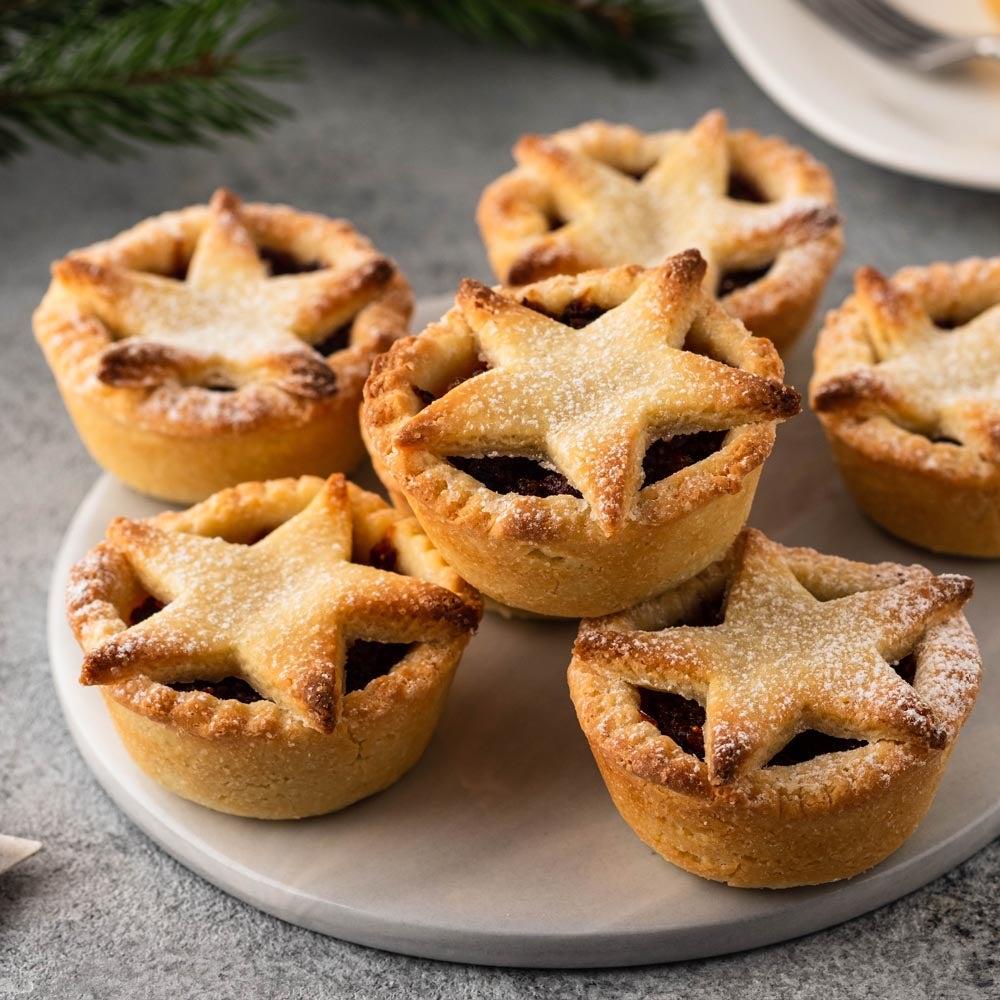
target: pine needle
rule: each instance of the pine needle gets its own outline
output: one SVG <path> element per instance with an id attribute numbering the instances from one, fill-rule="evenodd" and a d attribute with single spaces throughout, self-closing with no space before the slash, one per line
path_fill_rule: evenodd
<path id="1" fill-rule="evenodd" d="M 619 73 L 648 78 L 656 72 L 651 53 L 656 48 L 679 58 L 689 55 L 689 17 L 670 0 L 339 0 L 349 6 L 377 8 L 395 16 L 437 22 L 464 36 L 478 41 L 518 45 L 530 48 L 558 48 L 604 63 Z"/>
<path id="2" fill-rule="evenodd" d="M 207 145 L 219 134 L 249 134 L 289 111 L 283 105 L 260 92 L 251 82 L 288 74 L 294 67 L 288 59 L 250 54 L 247 49 L 281 22 L 276 7 L 261 9 L 250 0 L 187 0 L 134 4 L 104 0 L 80 3 L 35 0 L 0 5 L 0 157 L 8 157 L 25 149 L 30 139 L 42 140 L 75 152 L 94 152 L 112 159 L 136 152 L 136 142 Z"/>

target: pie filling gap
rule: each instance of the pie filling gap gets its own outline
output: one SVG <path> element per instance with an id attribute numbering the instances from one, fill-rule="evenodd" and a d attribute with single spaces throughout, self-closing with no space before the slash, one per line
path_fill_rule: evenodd
<path id="1" fill-rule="evenodd" d="M 438 391 L 427 389 L 417 385 L 412 386 L 413 391 L 424 407 L 443 397 L 458 386 L 491 369 L 489 363 L 482 355 L 477 355 L 464 368 L 460 370 Z"/>
<path id="2" fill-rule="evenodd" d="M 726 197 L 733 200 L 759 204 L 763 204 L 769 201 L 757 183 L 745 174 L 737 171 L 731 171 L 728 175 Z"/>
<path id="3" fill-rule="evenodd" d="M 281 248 L 258 245 L 257 250 L 258 255 L 268 268 L 271 277 L 308 273 L 323 269 L 327 265 L 317 260 L 305 260 L 294 254 Z"/>
<path id="4" fill-rule="evenodd" d="M 390 672 L 413 649 L 413 644 L 403 643 L 385 643 L 361 639 L 356 639 L 348 648 L 344 669 L 344 695 L 366 688 L 371 681 Z"/>
<path id="5" fill-rule="evenodd" d="M 389 673 L 407 654 L 413 647 L 413 643 L 386 643 L 358 638 L 348 646 L 344 668 L 344 694 L 363 689 L 375 678 Z M 220 700 L 234 700 L 246 705 L 268 700 L 242 678 L 231 676 L 219 680 L 197 679 L 189 681 L 167 682 L 163 685 L 179 693 L 204 692 Z M 351 558 L 354 562 L 391 572 L 395 571 L 398 553 L 390 538 L 385 536 L 373 545 L 364 558 Z M 126 617 L 130 627 L 145 621 L 165 608 L 168 604 L 148 594 Z M 243 544 L 255 544 L 280 525 L 274 525 L 250 536 Z"/>
<path id="6" fill-rule="evenodd" d="M 572 300 L 561 310 L 555 311 L 529 297 L 523 300 L 522 305 L 563 325 L 575 329 L 582 329 L 602 316 L 609 310 L 585 297 L 579 297 Z"/>
<path id="7" fill-rule="evenodd" d="M 349 346 L 353 323 L 353 319 L 336 328 L 316 341 L 311 345 L 314 350 L 324 357 L 328 357 L 345 349 Z"/>
<path id="8" fill-rule="evenodd" d="M 561 472 L 536 459 L 527 456 L 487 455 L 483 456 L 448 456 L 447 461 L 457 469 L 469 475 L 490 490 L 500 495 L 515 494 L 542 498 L 563 495 L 581 498 L 581 494 Z M 643 480 L 640 489 L 652 485 L 708 457 L 721 449 L 728 431 L 702 431 L 657 439 L 648 447 L 643 460 Z"/>
<path id="9" fill-rule="evenodd" d="M 676 694 L 639 688 L 640 714 L 646 721 L 656 726 L 661 734 L 670 737 L 685 753 L 692 754 L 700 760 L 705 759 L 704 728 L 706 715 L 703 706 L 696 701 Z M 828 754 L 856 749 L 865 745 L 865 741 L 835 737 L 815 730 L 809 730 L 796 735 L 768 761 L 765 767 L 794 765 Z"/>
<path id="10" fill-rule="evenodd" d="M 745 288 L 759 281 L 768 275 L 775 261 L 771 261 L 760 267 L 744 269 L 725 270 L 721 274 L 718 282 L 717 295 L 722 297 L 740 289 Z"/>
<path id="11" fill-rule="evenodd" d="M 640 716 L 657 728 L 661 734 L 670 737 L 684 752 L 705 760 L 704 727 L 706 716 L 704 707 L 697 701 L 673 693 L 638 687 Z M 808 730 L 797 734 L 769 760 L 765 767 L 796 765 L 823 755 L 853 750 L 866 745 L 866 741 L 832 736 L 817 730 Z M 910 653 L 891 666 L 906 683 L 912 684 L 915 674 L 916 662 L 914 654 Z M 698 624 L 685 621 L 677 624 Z"/>

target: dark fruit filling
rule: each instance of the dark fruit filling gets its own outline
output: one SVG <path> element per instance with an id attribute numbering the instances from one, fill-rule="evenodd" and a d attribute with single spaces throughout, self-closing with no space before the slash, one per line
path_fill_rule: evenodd
<path id="1" fill-rule="evenodd" d="M 898 675 L 907 683 L 912 685 L 914 681 L 916 669 L 916 659 L 913 652 L 904 657 L 897 663 L 893 664 L 893 668 Z"/>
<path id="2" fill-rule="evenodd" d="M 375 678 L 388 673 L 410 651 L 410 644 L 382 643 L 357 639 L 348 649 L 345 665 L 344 682 L 344 694 L 363 689 Z M 203 691 L 221 700 L 235 700 L 245 704 L 266 700 L 247 683 L 239 678 L 228 677 L 220 681 L 199 680 L 173 683 L 166 685 L 177 692 Z"/>
<path id="3" fill-rule="evenodd" d="M 349 345 L 349 339 L 353 321 L 351 321 L 336 329 L 312 345 L 314 350 L 326 358 L 339 351 L 346 349 Z"/>
<path id="4" fill-rule="evenodd" d="M 348 649 L 345 665 L 344 680 L 344 694 L 363 689 L 375 678 L 387 674 L 411 650 L 411 645 L 403 643 L 383 643 L 366 640 L 355 640 Z"/>
<path id="5" fill-rule="evenodd" d="M 705 710 L 698 702 L 679 695 L 640 688 L 640 714 L 649 722 L 656 726 L 661 734 L 668 736 L 686 752 L 704 760 L 705 751 L 703 729 L 706 716 Z"/>
<path id="6" fill-rule="evenodd" d="M 640 700 L 639 710 L 644 719 L 657 727 L 660 733 L 669 737 L 684 751 L 704 760 L 705 751 L 703 729 L 706 717 L 705 708 L 698 702 L 679 695 L 639 687 L 638 691 Z M 856 749 L 865 745 L 865 741 L 835 737 L 813 730 L 796 734 L 765 766 L 787 766 L 801 763 L 822 755 Z M 915 658 L 911 652 L 892 667 L 902 679 L 912 684 L 916 667 Z"/>
<path id="7" fill-rule="evenodd" d="M 448 459 L 453 466 L 471 476 L 495 493 L 542 497 L 565 495 L 581 498 L 581 494 L 561 473 L 547 468 L 535 460 L 521 456 L 503 456 L 469 457 L 453 456 Z M 690 465 L 702 460 L 720 449 L 727 431 L 706 431 L 657 440 L 647 450 L 643 464 L 643 488 L 661 480 Z"/>
<path id="8" fill-rule="evenodd" d="M 676 435 L 654 441 L 647 450 L 643 462 L 643 488 L 660 481 L 720 450 L 727 432 L 728 431 L 705 431 L 688 434 Z"/>
<path id="9" fill-rule="evenodd" d="M 554 208 L 546 213 L 549 231 L 555 231 L 567 224 L 567 220 L 564 219 Z"/>
<path id="10" fill-rule="evenodd" d="M 962 442 L 954 438 L 929 431 L 916 429 L 911 426 L 906 426 L 902 424 L 897 424 L 911 434 L 925 438 L 935 444 L 944 443 L 958 446 L 962 446 Z"/>
<path id="11" fill-rule="evenodd" d="M 458 376 L 448 383 L 438 395 L 417 385 L 412 387 L 414 392 L 425 406 L 444 396 L 458 386 L 467 381 L 489 370 L 490 366 L 487 360 L 481 356 L 477 356 L 473 366 L 466 372 Z"/>
<path id="12" fill-rule="evenodd" d="M 271 276 L 306 273 L 322 269 L 325 265 L 317 261 L 303 262 L 293 255 L 279 249 L 266 247 L 258 247 L 258 254 L 261 259 L 268 267 Z"/>
<path id="13" fill-rule="evenodd" d="M 132 610 L 128 620 L 130 626 L 133 626 L 151 617 L 162 609 L 166 604 L 151 596 L 145 599 L 142 603 Z"/>
<path id="14" fill-rule="evenodd" d="M 398 554 L 396 549 L 389 538 L 383 538 L 372 547 L 368 557 L 367 564 L 376 569 L 389 572 L 395 572 L 397 564 Z"/>
<path id="15" fill-rule="evenodd" d="M 241 679 L 234 677 L 228 677 L 218 681 L 199 680 L 188 682 L 179 682 L 165 685 L 176 691 L 181 692 L 201 691 L 221 700 L 234 700 L 246 704 L 250 704 L 260 701 L 266 700 L 247 683 Z"/>
<path id="16" fill-rule="evenodd" d="M 473 477 L 495 493 L 502 494 L 516 493 L 527 496 L 546 497 L 561 495 L 570 495 L 580 499 L 581 495 L 562 474 L 546 468 L 532 459 L 515 456 L 490 456 L 482 458 L 455 457 L 448 459 L 455 467 Z"/>
<path id="17" fill-rule="evenodd" d="M 723 272 L 720 278 L 717 293 L 721 297 L 729 294 L 734 291 L 748 286 L 760 280 L 767 275 L 773 264 L 772 262 L 758 268 Z"/>
<path id="18" fill-rule="evenodd" d="M 798 734 L 768 762 L 767 767 L 794 765 L 827 754 L 852 750 L 865 745 L 865 741 L 861 740 L 838 738 L 814 730 L 810 730 Z"/>
<path id="19" fill-rule="evenodd" d="M 607 310 L 600 306 L 583 298 L 571 300 L 561 312 L 555 313 L 551 311 L 544 306 L 530 299 L 525 299 L 522 304 L 528 308 L 573 329 L 580 329 L 588 325 L 604 314 Z"/>
<path id="20" fill-rule="evenodd" d="M 739 173 L 731 173 L 728 178 L 727 197 L 734 200 L 756 203 L 764 203 L 768 200 L 754 181 Z"/>

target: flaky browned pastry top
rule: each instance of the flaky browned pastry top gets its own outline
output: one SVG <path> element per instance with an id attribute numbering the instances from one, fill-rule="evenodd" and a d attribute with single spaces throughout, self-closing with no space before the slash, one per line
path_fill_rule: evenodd
<path id="1" fill-rule="evenodd" d="M 522 136 L 513 152 L 520 167 L 488 186 L 479 205 L 478 218 L 494 270 L 502 280 L 516 285 L 556 274 L 627 264 L 651 266 L 688 247 L 697 247 L 707 260 L 706 287 L 715 292 L 724 273 L 772 269 L 754 280 L 759 294 L 781 301 L 795 290 L 784 286 L 823 281 L 840 252 L 839 226 L 830 176 L 814 159 L 778 139 L 764 139 L 752 132 L 728 132 L 724 114 L 714 110 L 689 130 L 646 133 L 632 127 L 595 121 L 548 136 Z M 739 302 L 750 290 L 732 289 L 732 313 L 743 316 L 762 307 Z M 753 200 L 732 185 L 734 177 L 754 184 Z M 807 251 L 780 257 L 796 248 Z"/>
<path id="2" fill-rule="evenodd" d="M 53 285 L 36 317 L 37 334 L 58 373 L 77 391 L 100 392 L 107 404 L 131 420 L 169 427 L 179 433 L 256 425 L 269 416 L 286 416 L 345 392 L 358 392 L 373 354 L 404 333 L 412 302 L 408 287 L 394 265 L 346 223 L 276 205 L 245 205 L 232 193 L 220 188 L 209 204 L 155 217 L 110 240 L 73 253 L 53 265 Z M 362 315 L 365 320 L 343 337 L 331 358 L 325 341 Z"/>
<path id="3" fill-rule="evenodd" d="M 818 414 L 855 438 L 862 434 L 867 450 L 879 449 L 898 464 L 921 467 L 933 472 L 979 478 L 996 476 L 1000 460 L 1000 258 L 905 269 L 890 280 L 871 267 L 858 270 L 854 297 L 828 319 L 817 350 L 817 369 L 811 387 L 811 402 Z"/>
<path id="4" fill-rule="evenodd" d="M 350 561 L 360 533 L 373 543 L 371 524 L 405 520 L 336 474 L 324 482 L 314 477 L 245 485 L 219 493 L 188 511 L 143 521 L 118 518 L 109 526 L 107 539 L 72 570 L 68 594 L 69 621 L 86 652 L 81 674 L 83 684 L 117 685 L 139 678 L 145 713 L 155 715 L 164 698 L 150 691 L 149 681 L 165 684 L 240 678 L 269 701 L 256 706 L 217 702 L 213 711 L 243 716 L 256 711 L 263 723 L 274 723 L 277 709 L 319 732 L 331 732 L 337 723 L 344 694 L 344 664 L 348 645 L 357 639 L 386 643 L 443 643 L 470 633 L 479 618 L 475 595 L 435 557 L 433 561 L 420 552 L 420 569 L 452 585 L 450 590 L 436 582 Z M 126 621 L 129 590 L 153 596 L 163 608 L 129 628 Z M 245 537 L 249 527 L 272 527 L 260 541 Z M 233 541 L 222 536 L 235 533 L 245 540 Z"/>
<path id="5" fill-rule="evenodd" d="M 697 251 L 687 251 L 654 270 L 622 268 L 551 279 L 509 294 L 471 281 L 461 284 L 455 310 L 415 341 L 404 341 L 380 361 L 366 388 L 366 415 L 372 430 L 402 464 L 393 465 L 407 478 L 403 488 L 417 488 L 428 457 L 526 455 L 559 471 L 578 492 L 605 536 L 614 535 L 636 512 L 647 445 L 659 437 L 771 424 L 799 412 L 799 395 L 781 382 L 782 366 L 770 344 L 752 337 L 701 290 L 706 264 Z M 713 490 L 736 489 L 746 472 L 764 461 L 772 439 L 736 441 L 705 462 Z M 444 381 L 447 352 L 478 359 L 482 371 L 443 392 L 416 413 L 416 390 Z M 558 318 L 574 306 L 600 314 L 582 326 L 567 326 Z M 519 497 L 517 501 L 539 505 L 581 501 Z"/>
<path id="6" fill-rule="evenodd" d="M 976 693 L 980 666 L 974 640 L 959 612 L 972 593 L 972 580 L 955 575 L 936 576 L 923 568 L 855 563 L 803 549 L 788 549 L 746 528 L 728 558 L 679 591 L 609 618 L 583 622 L 574 652 L 576 664 L 593 672 L 588 719 L 634 772 L 687 789 L 697 789 L 702 768 L 713 785 L 730 785 L 758 771 L 799 732 L 810 730 L 869 742 L 939 748 L 953 738 Z M 703 765 L 639 719 L 634 691 L 638 688 L 674 693 L 701 703 L 705 709 Z M 713 590 L 722 590 L 721 624 L 660 626 L 689 605 Z M 916 657 L 916 676 L 911 686 L 891 666 L 912 652 Z"/>

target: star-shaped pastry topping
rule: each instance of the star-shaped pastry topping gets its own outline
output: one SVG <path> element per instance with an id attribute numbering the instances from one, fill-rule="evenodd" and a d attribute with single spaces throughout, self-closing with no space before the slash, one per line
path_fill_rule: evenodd
<path id="1" fill-rule="evenodd" d="M 900 584 L 821 602 L 806 589 L 783 558 L 781 547 L 756 530 L 746 529 L 737 542 L 736 569 L 725 598 L 723 623 L 712 627 L 674 627 L 652 632 L 632 631 L 618 632 L 585 625 L 577 644 L 577 655 L 601 663 L 636 686 L 674 693 L 699 701 L 705 706 L 705 756 L 710 782 L 725 785 L 764 765 L 798 732 L 815 729 L 833 736 L 866 740 L 912 741 L 938 748 L 946 743 L 946 733 L 922 698 L 890 666 L 911 652 L 928 627 L 958 612 L 972 594 L 972 580 L 956 575 L 919 574 Z"/>
<path id="2" fill-rule="evenodd" d="M 327 361 L 313 347 L 350 320 L 389 283 L 395 273 L 392 263 L 358 240 L 344 239 L 343 255 L 316 270 L 272 276 L 249 230 L 238 197 L 221 189 L 211 199 L 208 218 L 182 280 L 99 261 L 82 251 L 54 264 L 53 275 L 87 313 L 97 317 L 115 338 L 100 358 L 96 376 L 107 385 L 149 388 L 168 382 L 233 389 L 252 381 L 268 381 L 297 396 L 319 399 L 336 393 L 336 378 Z"/>
<path id="3" fill-rule="evenodd" d="M 218 538 L 161 529 L 149 523 L 118 518 L 109 526 L 108 539 L 129 560 L 143 588 L 166 607 L 87 653 L 80 678 L 83 684 L 111 683 L 141 674 L 161 683 L 216 681 L 235 676 L 315 730 L 331 733 L 337 722 L 344 690 L 344 664 L 347 648 L 356 638 L 385 643 L 437 642 L 474 630 L 478 615 L 461 597 L 433 583 L 351 562 L 352 527 L 346 480 L 334 474 L 306 508 L 253 545 L 234 544 Z"/>
<path id="4" fill-rule="evenodd" d="M 509 267 L 506 277 L 513 285 L 560 273 L 574 273 L 592 268 L 632 264 L 653 266 L 688 247 L 697 247 L 707 260 L 706 288 L 714 292 L 723 272 L 752 271 L 769 266 L 783 249 L 808 241 L 837 225 L 837 214 L 827 199 L 801 195 L 759 204 L 728 195 L 731 167 L 725 115 L 717 111 L 705 115 L 694 127 L 668 144 L 659 159 L 638 179 L 587 153 L 581 144 L 532 135 L 523 137 L 514 148 L 515 159 L 544 184 L 561 225 L 553 231 L 526 237 L 522 251 Z M 585 138 L 587 125 L 578 130 Z"/>
<path id="5" fill-rule="evenodd" d="M 989 461 L 1000 462 L 1000 302 L 985 310 L 967 322 L 948 330 L 937 326 L 917 296 L 890 281 L 873 268 L 861 268 L 856 277 L 856 299 L 864 316 L 877 360 L 875 365 L 850 370 L 830 377 L 815 388 L 813 406 L 820 413 L 852 410 L 862 415 L 883 414 L 904 427 L 936 439 L 950 439 L 972 448 Z"/>
<path id="6" fill-rule="evenodd" d="M 456 302 L 490 369 L 456 386 L 407 422 L 396 435 L 396 446 L 426 448 L 441 456 L 523 455 L 552 463 L 584 497 L 605 534 L 611 537 L 627 520 L 643 480 L 643 459 L 648 445 L 657 438 L 783 419 L 799 411 L 799 397 L 792 388 L 682 348 L 692 324 L 736 324 L 700 291 L 706 263 L 696 251 L 687 251 L 646 274 L 632 295 L 581 329 L 572 328 L 473 280 L 462 283 Z"/>

